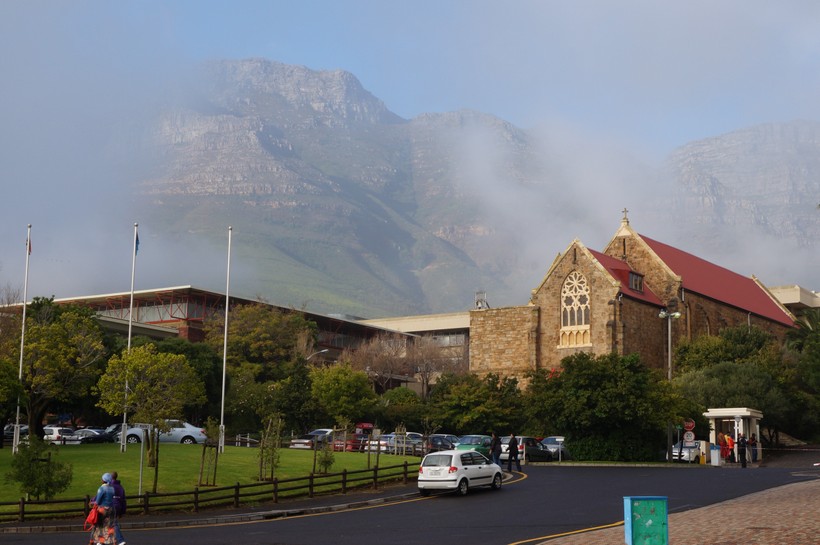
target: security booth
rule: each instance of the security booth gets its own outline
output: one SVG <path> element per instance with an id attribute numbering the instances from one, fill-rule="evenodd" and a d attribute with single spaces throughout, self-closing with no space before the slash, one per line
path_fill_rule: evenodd
<path id="1" fill-rule="evenodd" d="M 703 415 L 710 420 L 710 441 L 711 445 L 717 445 L 717 433 L 730 434 L 736 442 L 740 432 L 748 439 L 754 433 L 757 438 L 757 452 L 756 461 L 762 461 L 762 455 L 760 427 L 759 423 L 762 418 L 762 412 L 755 409 L 743 407 L 739 408 L 709 408 Z M 737 455 L 737 441 L 735 445 L 735 460 L 739 459 Z"/>

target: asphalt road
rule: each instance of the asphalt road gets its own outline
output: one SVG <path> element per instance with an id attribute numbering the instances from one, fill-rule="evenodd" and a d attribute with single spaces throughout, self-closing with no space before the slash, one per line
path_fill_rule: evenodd
<path id="1" fill-rule="evenodd" d="M 617 523 L 623 519 L 623 496 L 667 496 L 670 513 L 696 508 L 766 489 L 815 477 L 791 467 L 727 468 L 667 466 L 637 467 L 578 467 L 553 465 L 525 467 L 524 474 L 514 474 L 499 491 L 481 489 L 472 491 L 465 497 L 450 495 L 434 495 L 428 498 L 414 497 L 398 502 L 334 512 L 252 522 L 152 529 L 129 529 L 125 531 L 128 545 L 187 543 L 199 545 L 235 544 L 260 545 L 335 545 L 449 543 L 516 544 L 541 541 L 551 536 L 565 532 Z M 0 534 L 0 542 L 7 544 L 86 543 L 88 538 L 82 531 L 38 534 Z"/>

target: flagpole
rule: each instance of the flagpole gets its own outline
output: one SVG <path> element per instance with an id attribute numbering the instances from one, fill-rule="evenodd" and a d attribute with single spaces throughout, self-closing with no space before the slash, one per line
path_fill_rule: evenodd
<path id="1" fill-rule="evenodd" d="M 27 228 L 25 270 L 23 298 L 22 319 L 18 379 L 22 389 L 23 381 L 23 369 L 26 321 L 27 299 L 27 291 L 29 267 L 29 261 L 31 250 L 31 224 L 28 224 Z M 20 436 L 20 394 L 18 394 L 17 401 L 16 416 L 12 449 L 14 455 L 19 451 Z"/>
<path id="2" fill-rule="evenodd" d="M 224 413 L 225 401 L 226 379 L 226 366 L 227 354 L 228 332 L 229 304 L 230 277 L 232 227 L 228 226 L 228 245 L 227 268 L 226 293 L 225 306 L 225 314 L 223 338 L 223 358 L 222 381 L 222 390 L 219 435 L 219 452 L 224 454 L 225 438 Z"/>
<path id="3" fill-rule="evenodd" d="M 134 223 L 134 230 L 132 258 L 131 281 L 130 299 L 128 328 L 127 345 L 127 353 L 130 353 L 131 347 L 132 326 L 133 320 L 134 290 L 135 268 L 137 254 L 139 245 L 138 228 L 138 223 Z M 126 439 L 127 425 L 127 408 L 128 382 L 127 367 L 126 370 L 123 415 L 123 421 L 121 430 L 120 445 L 121 452 L 125 452 L 127 443 Z"/>

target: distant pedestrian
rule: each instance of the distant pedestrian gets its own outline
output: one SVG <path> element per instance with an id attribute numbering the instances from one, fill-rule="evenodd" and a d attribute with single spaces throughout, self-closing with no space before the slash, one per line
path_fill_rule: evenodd
<path id="1" fill-rule="evenodd" d="M 758 443 L 757 438 L 755 433 L 752 433 L 748 441 L 748 447 L 751 452 L 751 459 L 752 463 L 756 463 L 758 455 Z"/>
<path id="2" fill-rule="evenodd" d="M 501 441 L 495 432 L 492 432 L 492 437 L 490 445 L 490 453 L 493 463 L 500 466 L 501 462 L 500 458 L 502 450 Z"/>
<path id="3" fill-rule="evenodd" d="M 741 463 L 742 468 L 747 468 L 747 458 L 748 454 L 747 441 L 745 437 L 742 433 L 739 433 L 737 444 L 738 456 Z"/>
<path id="4" fill-rule="evenodd" d="M 735 455 L 735 441 L 731 434 L 726 434 L 725 437 L 728 453 L 728 457 L 727 462 L 736 462 Z"/>
<path id="5" fill-rule="evenodd" d="M 508 472 L 512 472 L 512 463 L 514 459 L 517 469 L 517 471 L 521 472 L 521 467 L 519 458 L 518 453 L 518 442 L 514 434 L 512 432 L 510 435 L 510 440 L 508 444 Z"/>
<path id="6" fill-rule="evenodd" d="M 127 545 L 121 532 L 119 519 L 125 515 L 127 506 L 125 490 L 118 478 L 118 473 L 114 470 L 111 474 L 112 480 L 111 484 L 114 490 L 113 504 L 115 519 L 114 523 L 116 542 L 119 545 Z"/>

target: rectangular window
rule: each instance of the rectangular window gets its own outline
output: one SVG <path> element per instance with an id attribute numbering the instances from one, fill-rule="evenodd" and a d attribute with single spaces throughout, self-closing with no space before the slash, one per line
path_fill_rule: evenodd
<path id="1" fill-rule="evenodd" d="M 630 289 L 635 290 L 633 291 L 643 292 L 643 276 L 633 272 L 629 272 L 629 285 Z"/>

